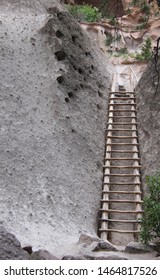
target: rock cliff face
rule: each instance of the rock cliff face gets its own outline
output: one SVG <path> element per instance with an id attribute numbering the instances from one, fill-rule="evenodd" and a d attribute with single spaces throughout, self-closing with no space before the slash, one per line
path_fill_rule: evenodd
<path id="1" fill-rule="evenodd" d="M 23 246 L 30 244 L 34 249 L 43 248 L 47 249 L 52 253 L 62 253 L 60 248 L 66 251 L 66 247 L 75 242 L 81 231 L 86 230 L 95 234 L 97 227 L 97 217 L 101 192 L 102 169 L 104 150 L 104 133 L 106 118 L 107 95 L 110 82 L 105 59 L 77 23 L 65 10 L 58 1 L 34 1 L 6 0 L 0 2 L 0 41 L 1 45 L 0 58 L 1 62 L 0 71 L 1 90 L 0 95 L 0 108 L 1 115 L 0 119 L 1 131 L 0 145 L 1 149 L 0 186 L 1 199 L 0 210 L 1 215 L 0 220 L 2 225 L 17 236 Z"/>
<path id="2" fill-rule="evenodd" d="M 139 131 L 140 145 L 141 155 L 142 171 L 142 175 L 144 191 L 146 192 L 147 190 L 145 182 L 146 175 L 151 175 L 160 170 L 160 108 L 160 85 L 157 91 L 155 94 L 158 80 L 158 76 L 160 72 L 160 59 L 158 59 L 156 69 L 155 66 L 155 60 L 153 59 L 149 64 L 140 81 L 136 89 L 137 95 L 138 111 Z"/>

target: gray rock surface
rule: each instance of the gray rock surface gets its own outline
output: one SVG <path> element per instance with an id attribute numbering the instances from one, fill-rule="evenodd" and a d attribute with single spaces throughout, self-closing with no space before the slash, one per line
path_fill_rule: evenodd
<path id="1" fill-rule="evenodd" d="M 108 241 L 101 241 L 96 244 L 98 245 L 94 244 L 96 245 L 93 251 L 105 250 L 106 251 L 116 251 L 117 250 L 115 246 L 113 245 Z"/>
<path id="2" fill-rule="evenodd" d="M 59 259 L 55 256 L 49 253 L 48 251 L 44 250 L 40 250 L 33 252 L 30 257 L 31 260 L 57 260 Z"/>
<path id="3" fill-rule="evenodd" d="M 67 256 L 63 256 L 62 259 L 63 260 L 84 260 L 85 258 L 83 256 L 79 255 L 71 256 L 73 255 L 65 255 Z"/>
<path id="4" fill-rule="evenodd" d="M 146 184 L 146 176 L 151 175 L 160 170 L 160 108 L 160 85 L 155 95 L 156 85 L 158 81 L 158 77 L 157 73 L 160 72 L 160 59 L 158 59 L 156 68 L 155 65 L 155 60 L 153 59 L 148 65 L 146 70 L 142 76 L 136 88 L 137 101 L 138 107 L 139 136 L 140 144 L 142 171 L 143 189 L 146 195 L 148 191 Z"/>
<path id="5" fill-rule="evenodd" d="M 101 239 L 97 236 L 92 234 L 86 233 L 82 233 L 79 238 L 78 244 L 83 244 L 87 246 L 88 246 L 94 242 L 99 242 Z"/>
<path id="6" fill-rule="evenodd" d="M 54 254 L 62 255 L 77 240 L 80 231 L 86 230 L 95 234 L 97 230 L 97 218 L 99 207 L 99 200 L 101 196 L 102 174 L 102 168 L 104 152 L 104 132 L 106 119 L 107 97 L 110 81 L 107 63 L 104 56 L 94 44 L 81 29 L 77 22 L 73 19 L 57 1 L 7 0 L 0 2 L 0 42 L 1 46 L 0 55 L 0 79 L 1 83 L 0 100 L 0 128 L 1 133 L 0 142 L 1 152 L 0 175 L 0 191 L 1 195 L 0 212 L 0 223 L 15 234 L 24 246 L 31 243 L 34 251 L 43 248 Z"/>
<path id="7" fill-rule="evenodd" d="M 136 254 L 137 253 L 144 253 L 153 252 L 154 250 L 149 246 L 141 243 L 135 242 L 131 242 L 125 247 L 125 251 L 127 252 Z"/>
<path id="8" fill-rule="evenodd" d="M 102 240 L 98 242 L 95 241 L 93 242 L 88 246 L 87 247 L 86 246 L 87 250 L 94 252 L 101 251 L 105 250 L 103 251 L 115 251 L 117 250 L 115 246 L 113 246 L 110 242 L 106 241 L 102 241 Z"/>
<path id="9" fill-rule="evenodd" d="M 25 251 L 21 248 L 21 245 L 17 238 L 12 234 L 8 232 L 2 227 L 0 227 L 0 260 L 28 260 L 30 257 L 30 255 Z"/>
<path id="10" fill-rule="evenodd" d="M 84 255 L 85 259 L 92 260 L 127 260 L 128 258 L 123 255 L 125 254 L 121 253 L 110 252 L 100 253 L 102 252 L 96 253 L 92 253 L 86 252 Z"/>

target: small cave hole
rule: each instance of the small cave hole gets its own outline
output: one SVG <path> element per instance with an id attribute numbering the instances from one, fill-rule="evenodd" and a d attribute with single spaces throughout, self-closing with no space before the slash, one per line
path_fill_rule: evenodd
<path id="1" fill-rule="evenodd" d="M 98 103 L 97 105 L 97 109 L 101 110 L 101 107 Z"/>
<path id="2" fill-rule="evenodd" d="M 72 133 L 76 133 L 75 129 L 72 129 L 71 131 Z"/>
<path id="3" fill-rule="evenodd" d="M 98 91 L 98 95 L 99 97 L 103 97 L 103 96 L 102 92 Z"/>
<path id="4" fill-rule="evenodd" d="M 65 60 L 66 56 L 66 53 L 62 50 L 55 52 L 55 55 L 58 61 L 60 61 Z"/>
<path id="5" fill-rule="evenodd" d="M 80 87 L 83 88 L 85 86 L 81 83 L 80 82 Z"/>
<path id="6" fill-rule="evenodd" d="M 26 251 L 31 255 L 33 253 L 32 246 L 26 246 L 22 248 L 22 249 Z"/>
<path id="7" fill-rule="evenodd" d="M 78 70 L 79 74 L 83 74 L 85 72 L 80 68 L 78 68 Z"/>
<path id="8" fill-rule="evenodd" d="M 59 38 L 63 37 L 65 35 L 59 30 L 56 31 L 56 36 Z"/>
<path id="9" fill-rule="evenodd" d="M 90 56 L 90 52 L 85 52 L 86 57 L 87 56 Z"/>
<path id="10" fill-rule="evenodd" d="M 74 96 L 73 92 L 68 92 L 68 96 L 69 98 L 73 98 Z"/>
<path id="11" fill-rule="evenodd" d="M 69 98 L 67 96 L 65 99 L 66 104 L 67 103 L 69 102 Z"/>
<path id="12" fill-rule="evenodd" d="M 72 40 L 75 45 L 76 40 L 76 36 L 74 35 L 72 35 Z"/>
<path id="13" fill-rule="evenodd" d="M 63 13 L 61 12 L 57 12 L 57 16 L 59 20 L 62 20 L 63 18 Z"/>
<path id="14" fill-rule="evenodd" d="M 91 65 L 91 69 L 94 70 L 94 67 L 95 66 Z"/>
<path id="15" fill-rule="evenodd" d="M 58 78 L 57 76 L 57 80 L 59 84 L 62 84 L 64 80 L 64 77 L 63 76 L 59 76 Z"/>

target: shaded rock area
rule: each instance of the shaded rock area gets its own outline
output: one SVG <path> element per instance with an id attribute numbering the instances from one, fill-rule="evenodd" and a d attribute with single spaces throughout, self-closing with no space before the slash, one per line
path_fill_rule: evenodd
<path id="1" fill-rule="evenodd" d="M 102 176 L 102 167 L 103 163 L 107 100 L 110 86 L 110 75 L 111 67 L 97 47 L 84 32 L 79 25 L 68 13 L 59 1 L 40 1 L 9 0 L 0 2 L 0 42 L 1 46 L 0 55 L 0 79 L 1 83 L 0 100 L 1 113 L 0 120 L 1 133 L 0 144 L 1 148 L 0 181 L 1 202 L 0 207 L 0 222 L 7 230 L 14 232 L 24 248 L 27 244 L 32 244 L 33 251 L 44 248 L 53 254 L 61 256 L 65 251 L 69 256 L 73 244 L 77 241 L 80 232 L 86 230 L 96 235 L 97 230 L 97 219 L 99 208 L 99 200 L 101 196 Z"/>
<path id="2" fill-rule="evenodd" d="M 109 241 L 102 241 L 102 240 L 98 242 L 94 242 L 87 248 L 93 252 L 95 252 L 103 250 L 108 251 L 116 251 L 116 247 L 112 245 Z"/>
<path id="3" fill-rule="evenodd" d="M 57 257 L 57 253 L 54 255 L 48 251 L 44 249 L 40 249 L 36 251 L 32 252 L 32 247 L 28 245 L 27 247 L 22 248 L 20 243 L 16 237 L 12 234 L 6 231 L 4 228 L 0 227 L 0 259 L 3 260 L 61 260 L 59 259 L 66 260 L 116 260 L 139 259 L 158 259 L 159 253 L 144 245 L 139 243 L 133 242 L 127 245 L 124 251 L 124 247 L 117 247 L 113 246 L 110 242 L 106 241 L 105 242 L 101 240 L 98 242 L 93 241 L 92 243 L 88 245 L 84 243 L 79 244 L 79 242 L 76 243 L 74 248 L 69 252 L 65 254 L 60 257 Z M 88 238 L 92 235 L 88 234 Z M 49 249 L 52 251 L 52 248 Z"/>
<path id="4" fill-rule="evenodd" d="M 30 259 L 30 255 L 24 250 L 21 247 L 21 245 L 17 238 L 12 234 L 8 232 L 2 227 L 0 227 L 0 260 L 28 260 Z"/>
<path id="5" fill-rule="evenodd" d="M 87 233 L 82 233 L 79 238 L 78 244 L 83 244 L 84 246 L 88 246 L 94 242 L 97 242 L 101 240 L 100 238 L 95 235 Z"/>
<path id="6" fill-rule="evenodd" d="M 39 250 L 34 252 L 33 252 L 30 257 L 31 260 L 57 260 L 59 259 L 48 252 L 49 251 L 43 250 Z"/>
<path id="7" fill-rule="evenodd" d="M 144 253 L 153 252 L 154 250 L 149 246 L 141 243 L 135 242 L 131 242 L 126 246 L 125 251 L 131 253 Z"/>
<path id="8" fill-rule="evenodd" d="M 146 176 L 155 174 L 158 171 L 160 171 L 160 109 L 159 111 L 160 105 L 160 86 L 158 83 L 160 72 L 160 60 L 157 56 L 158 59 L 152 59 L 143 75 L 142 76 L 136 88 L 137 99 L 137 103 L 139 128 L 139 135 L 141 155 L 142 171 L 143 189 L 145 195 L 148 190 L 146 184 Z"/>

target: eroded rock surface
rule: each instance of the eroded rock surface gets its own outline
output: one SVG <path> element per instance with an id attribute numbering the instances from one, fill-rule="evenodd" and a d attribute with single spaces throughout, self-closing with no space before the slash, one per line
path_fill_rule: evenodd
<path id="1" fill-rule="evenodd" d="M 160 109 L 159 111 L 160 105 L 160 85 L 158 86 L 159 75 L 160 71 L 160 60 L 159 57 L 156 64 L 156 59 L 152 59 L 142 77 L 139 83 L 136 88 L 138 109 L 139 134 L 140 145 L 141 155 L 142 171 L 143 187 L 144 193 L 148 192 L 146 185 L 146 176 L 155 174 L 156 172 L 160 170 Z M 155 91 L 157 87 L 157 92 Z"/>
<path id="2" fill-rule="evenodd" d="M 31 260 L 58 260 L 58 258 L 47 251 L 45 250 L 40 250 L 33 252 L 30 257 Z"/>
<path id="3" fill-rule="evenodd" d="M 149 246 L 148 245 L 137 242 L 131 242 L 126 246 L 125 251 L 131 253 L 136 253 L 134 254 L 139 253 L 144 253 L 153 252 L 154 250 Z"/>
<path id="4" fill-rule="evenodd" d="M 30 255 L 25 251 L 21 248 L 21 245 L 17 238 L 12 234 L 8 232 L 2 227 L 0 227 L 0 260 L 28 260 L 30 257 Z"/>
<path id="5" fill-rule="evenodd" d="M 110 84 L 107 62 L 96 46 L 88 38 L 77 23 L 65 10 L 58 1 L 31 1 L 8 0 L 0 2 L 0 42 L 1 46 L 0 57 L 1 62 L 0 71 L 1 90 L 0 95 L 1 100 L 0 105 L 1 116 L 0 118 L 1 130 L 0 147 L 1 145 L 0 187 L 1 199 L 0 210 L 1 214 L 0 221 L 4 226 L 15 234 L 25 248 L 26 244 L 33 245 L 33 251 L 41 248 L 55 254 L 56 250 L 60 256 L 64 252 L 68 252 L 68 247 L 76 241 L 80 231 L 86 230 L 93 233 L 97 232 L 97 218 L 99 207 L 99 200 L 101 196 L 102 174 L 102 168 L 104 152 L 104 134 L 106 119 L 107 97 Z"/>

